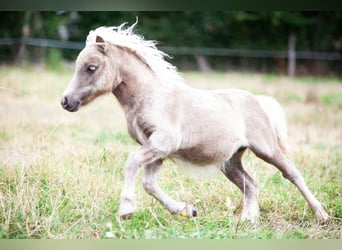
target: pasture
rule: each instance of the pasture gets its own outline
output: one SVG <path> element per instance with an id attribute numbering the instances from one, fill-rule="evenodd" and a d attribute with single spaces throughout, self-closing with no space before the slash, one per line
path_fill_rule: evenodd
<path id="1" fill-rule="evenodd" d="M 198 208 L 199 217 L 190 219 L 170 214 L 153 198 L 145 193 L 141 185 L 141 174 L 139 174 L 136 191 L 139 208 L 131 220 L 123 221 L 118 216 L 119 198 L 124 178 L 124 164 L 128 154 L 139 147 L 127 134 L 124 115 L 114 96 L 110 95 L 99 98 L 76 113 L 69 113 L 60 107 L 60 96 L 72 77 L 72 69 L 65 69 L 57 72 L 36 68 L 0 67 L 0 238 L 96 239 L 100 238 L 125 239 L 239 239 L 247 238 L 276 239 L 301 238 L 325 238 L 332 239 L 341 238 L 342 228 L 342 79 L 290 78 L 280 76 L 245 73 L 206 73 L 190 72 L 182 74 L 187 84 L 201 89 L 230 88 L 242 88 L 258 94 L 272 95 L 281 103 L 287 115 L 291 148 L 289 155 L 294 161 L 313 193 L 323 204 L 331 219 L 328 225 L 320 226 L 307 204 L 296 188 L 282 176 L 279 171 L 248 153 L 244 157 L 245 170 L 257 181 L 260 189 L 259 200 L 261 218 L 259 227 L 239 220 L 242 205 L 241 192 L 221 174 L 205 180 L 192 178 L 184 174 L 170 161 L 166 161 L 160 177 L 160 185 L 171 197 L 194 204 Z"/>

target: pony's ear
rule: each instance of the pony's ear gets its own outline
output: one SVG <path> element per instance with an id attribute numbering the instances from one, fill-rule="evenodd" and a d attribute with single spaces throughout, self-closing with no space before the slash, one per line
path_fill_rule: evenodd
<path id="1" fill-rule="evenodd" d="M 98 45 L 99 50 L 103 53 L 107 52 L 106 51 L 106 47 L 107 47 L 105 42 L 103 38 L 100 36 L 96 36 L 96 42 Z"/>
<path id="2" fill-rule="evenodd" d="M 100 36 L 96 36 L 96 43 L 104 43 L 105 42 L 103 38 Z"/>

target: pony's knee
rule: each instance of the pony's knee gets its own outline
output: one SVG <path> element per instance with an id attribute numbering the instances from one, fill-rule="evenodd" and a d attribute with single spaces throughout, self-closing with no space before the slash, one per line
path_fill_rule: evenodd
<path id="1" fill-rule="evenodd" d="M 127 174 L 136 175 L 134 174 L 138 171 L 139 167 L 139 163 L 136 158 L 136 154 L 135 153 L 131 153 L 126 161 L 125 166 L 126 175 Z"/>
<path id="2" fill-rule="evenodd" d="M 142 182 L 143 187 L 146 192 L 151 195 L 155 193 L 155 183 L 152 178 L 147 177 L 143 177 Z"/>

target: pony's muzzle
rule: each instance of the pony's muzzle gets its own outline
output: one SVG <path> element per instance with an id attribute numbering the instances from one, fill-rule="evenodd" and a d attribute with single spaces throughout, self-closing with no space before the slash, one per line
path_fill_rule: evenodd
<path id="1" fill-rule="evenodd" d="M 70 112 L 74 112 L 78 110 L 80 106 L 80 100 L 72 100 L 66 96 L 63 96 L 61 100 L 61 104 L 63 108 Z"/>

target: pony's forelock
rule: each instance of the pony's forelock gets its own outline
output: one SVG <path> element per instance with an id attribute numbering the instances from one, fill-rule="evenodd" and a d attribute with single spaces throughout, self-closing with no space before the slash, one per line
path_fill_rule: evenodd
<path id="1" fill-rule="evenodd" d="M 134 33 L 134 28 L 137 24 L 137 20 L 134 24 L 126 28 L 127 23 L 123 23 L 118 26 L 113 26 L 109 27 L 103 26 L 89 32 L 86 41 L 86 45 L 93 44 L 97 44 L 96 39 L 98 36 L 102 38 L 105 43 L 109 43 L 121 47 L 126 48 L 135 53 L 143 62 L 147 64 L 156 75 L 158 77 L 162 80 L 168 82 L 175 82 L 173 81 L 181 82 L 183 81 L 182 77 L 178 74 L 177 68 L 165 60 L 165 56 L 166 57 L 170 58 L 170 56 L 162 51 L 158 50 L 156 46 L 158 42 L 154 40 L 145 40 L 143 36 Z"/>

